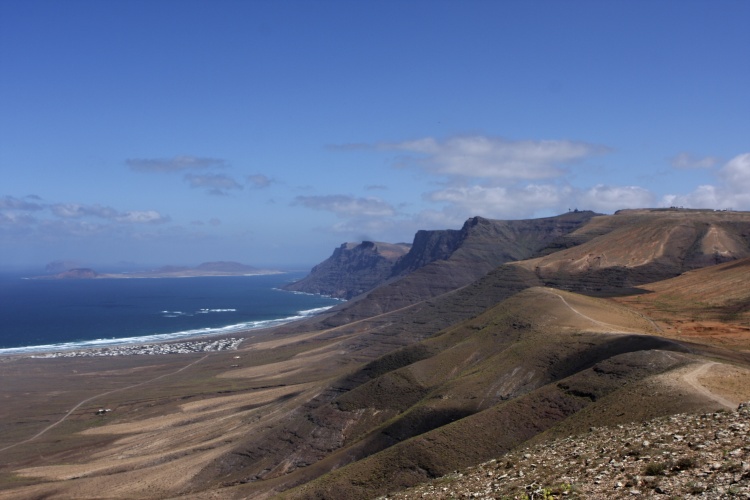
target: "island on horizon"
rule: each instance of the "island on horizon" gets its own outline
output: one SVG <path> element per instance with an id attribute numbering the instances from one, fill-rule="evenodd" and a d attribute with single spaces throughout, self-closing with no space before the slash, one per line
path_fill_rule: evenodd
<path id="1" fill-rule="evenodd" d="M 91 268 L 83 267 L 69 269 L 55 274 L 35 276 L 31 279 L 116 279 L 139 278 L 168 278 L 191 277 L 226 276 L 243 276 L 277 274 L 283 273 L 284 271 L 273 269 L 263 269 L 232 261 L 215 261 L 213 262 L 205 262 L 195 267 L 166 265 L 152 270 L 117 273 L 100 273 Z"/>

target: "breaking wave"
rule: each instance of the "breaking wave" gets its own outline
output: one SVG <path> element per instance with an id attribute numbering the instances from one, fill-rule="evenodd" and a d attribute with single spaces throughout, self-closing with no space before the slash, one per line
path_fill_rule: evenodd
<path id="1" fill-rule="evenodd" d="M 76 350 L 105 347 L 126 344 L 142 344 L 169 341 L 191 337 L 199 337 L 213 335 L 222 335 L 272 327 L 307 318 L 323 312 L 334 306 L 326 306 L 312 309 L 298 311 L 295 315 L 276 319 L 251 321 L 219 327 L 193 329 L 169 333 L 147 335 L 141 336 L 86 340 L 51 344 L 0 349 L 0 355 L 12 355 L 53 351 Z M 196 313 L 227 312 L 233 312 L 235 309 L 201 309 Z M 160 311 L 164 314 L 185 315 L 186 313 L 178 311 Z"/>

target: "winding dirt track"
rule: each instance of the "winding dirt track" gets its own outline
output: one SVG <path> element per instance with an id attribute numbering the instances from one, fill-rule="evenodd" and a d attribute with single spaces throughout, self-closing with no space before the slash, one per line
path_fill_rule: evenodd
<path id="1" fill-rule="evenodd" d="M 705 397 L 710 399 L 727 408 L 734 410 L 737 405 L 731 401 L 712 391 L 699 382 L 698 378 L 703 375 L 713 366 L 719 364 L 715 362 L 705 362 L 699 364 L 693 369 L 680 377 L 685 383 L 697 392 Z M 582 313 L 574 308 L 559 294 L 552 292 L 555 295 L 560 298 L 569 309 L 578 315 L 598 325 L 608 329 L 613 332 L 622 331 L 622 329 L 613 325 L 596 320 Z"/>
<path id="2" fill-rule="evenodd" d="M 138 387 L 181 372 L 207 358 L 209 353 L 201 358 L 192 362 L 173 372 L 161 375 L 151 379 L 124 387 L 97 394 L 81 401 L 65 414 L 62 418 L 43 429 L 35 435 L 27 439 L 5 447 L 0 450 L 0 452 L 4 451 L 29 442 L 33 441 L 64 421 L 80 407 L 85 404 L 91 401 L 104 396 L 121 391 Z"/>
<path id="3" fill-rule="evenodd" d="M 711 391 L 698 382 L 698 377 L 702 375 L 706 372 L 713 366 L 719 364 L 715 362 L 706 362 L 701 364 L 700 364 L 694 369 L 683 375 L 682 379 L 695 390 L 701 394 L 732 410 L 736 409 L 737 405 L 725 398 Z"/>
<path id="4" fill-rule="evenodd" d="M 595 319 L 582 313 L 569 304 L 565 298 L 561 295 L 555 292 L 551 293 L 561 299 L 564 304 L 573 312 L 578 315 L 591 322 L 606 329 L 611 333 L 643 333 L 639 332 L 628 331 L 622 327 L 615 325 L 603 322 Z"/>

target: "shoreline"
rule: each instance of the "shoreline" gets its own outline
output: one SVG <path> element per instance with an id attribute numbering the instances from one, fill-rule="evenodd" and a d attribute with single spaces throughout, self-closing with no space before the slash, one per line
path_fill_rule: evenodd
<path id="1" fill-rule="evenodd" d="M 271 320 L 258 321 L 258 325 L 253 327 L 246 324 L 217 327 L 215 332 L 205 331 L 191 331 L 162 334 L 156 334 L 138 337 L 126 337 L 115 339 L 96 339 L 87 341 L 8 348 L 0 348 L 0 363 L 14 359 L 45 359 L 83 357 L 182 354 L 228 350 L 236 350 L 249 335 L 267 331 L 296 322 L 305 320 L 326 312 L 336 305 L 301 311 L 299 315 Z M 216 338 L 230 333 L 231 337 Z"/>

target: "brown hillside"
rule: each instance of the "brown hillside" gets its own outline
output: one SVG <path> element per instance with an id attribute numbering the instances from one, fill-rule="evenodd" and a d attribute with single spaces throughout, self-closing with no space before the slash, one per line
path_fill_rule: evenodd
<path id="1" fill-rule="evenodd" d="M 642 311 L 656 321 L 665 336 L 696 342 L 745 350 L 750 350 L 750 258 L 688 272 L 676 278 L 649 284 L 639 287 L 651 293 L 617 299 L 621 302 Z"/>
<path id="2" fill-rule="evenodd" d="M 527 290 L 460 327 L 423 342 L 426 351 L 435 354 L 379 376 L 337 398 L 339 407 L 353 414 L 364 414 L 369 422 L 382 422 L 374 431 L 366 432 L 360 426 L 351 426 L 353 444 L 319 464 L 319 468 L 332 461 L 341 466 L 341 456 L 360 459 L 288 494 L 289 498 L 369 498 L 467 466 L 494 458 L 545 430 L 565 422 L 569 429 L 583 429 L 594 423 L 626 421 L 702 406 L 701 397 L 687 398 L 678 389 L 665 387 L 652 376 L 688 364 L 692 360 L 679 352 L 683 347 L 651 336 L 614 333 L 652 329 L 652 324 L 639 315 L 610 302 L 552 290 L 535 288 Z M 650 399 L 634 387 L 639 384 L 656 384 L 662 391 L 659 398 Z M 416 389 L 408 400 L 394 406 L 393 394 L 403 394 L 405 386 Z M 585 408 L 600 407 L 598 419 L 592 421 Z M 585 418 L 585 423 L 576 423 L 579 414 Z M 608 410 L 615 401 L 616 411 Z"/>
<path id="3" fill-rule="evenodd" d="M 673 277 L 690 270 L 744 258 L 750 256 L 750 212 L 716 212 L 708 210 L 623 210 L 614 215 L 596 217 L 587 225 L 568 236 L 583 243 L 539 258 L 524 261 L 516 264 L 532 271 L 548 285 L 593 294 L 620 294 L 636 286 Z"/>

